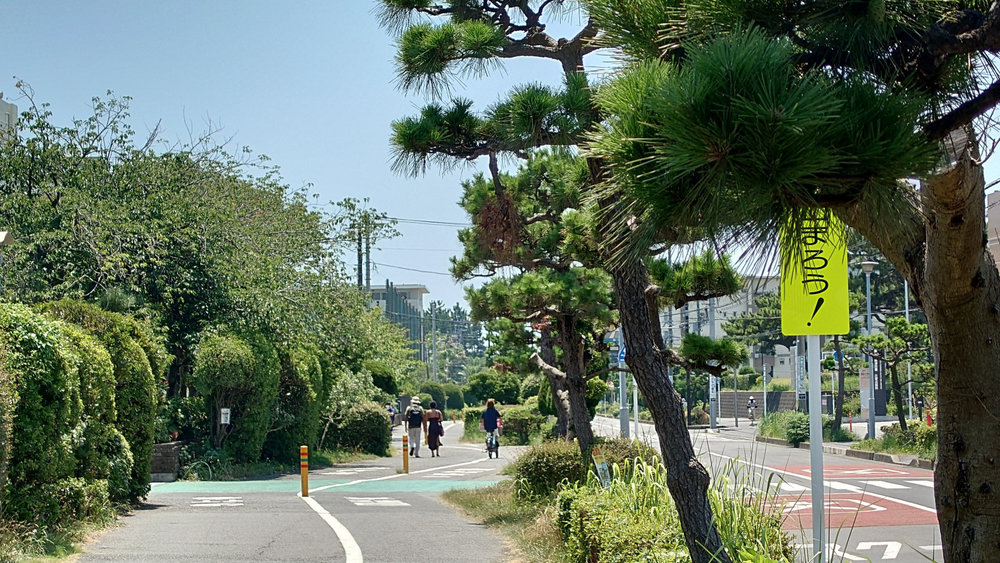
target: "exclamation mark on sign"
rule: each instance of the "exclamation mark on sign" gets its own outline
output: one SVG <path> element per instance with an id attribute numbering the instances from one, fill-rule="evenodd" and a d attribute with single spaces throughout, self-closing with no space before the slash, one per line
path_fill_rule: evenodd
<path id="1" fill-rule="evenodd" d="M 824 302 L 824 298 L 820 297 L 817 302 L 813 313 L 809 322 L 807 322 L 807 326 L 811 326 L 811 322 L 815 317 Z"/>

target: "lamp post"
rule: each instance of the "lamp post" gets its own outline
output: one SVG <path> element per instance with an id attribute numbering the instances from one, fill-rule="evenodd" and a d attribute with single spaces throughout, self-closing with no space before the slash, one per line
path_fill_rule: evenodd
<path id="1" fill-rule="evenodd" d="M 868 357 L 869 381 L 869 396 L 868 429 L 868 437 L 875 440 L 875 395 L 874 372 L 871 363 L 871 356 Z M 861 263 L 861 267 L 865 275 L 866 279 L 866 335 L 870 336 L 872 331 L 871 314 L 871 305 L 870 278 L 874 268 L 879 263 L 867 260 Z"/>

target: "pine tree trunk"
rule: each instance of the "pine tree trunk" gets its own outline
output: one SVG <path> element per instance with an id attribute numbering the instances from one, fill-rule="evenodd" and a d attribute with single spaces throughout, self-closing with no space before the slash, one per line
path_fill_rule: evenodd
<path id="1" fill-rule="evenodd" d="M 569 421 L 571 430 L 576 436 L 582 456 L 589 455 L 590 447 L 593 441 L 593 433 L 590 423 L 590 417 L 586 402 L 586 393 L 587 387 L 585 365 L 583 355 L 583 338 L 575 325 L 575 316 L 570 314 L 558 315 L 558 329 L 560 346 L 563 352 L 563 368 L 569 404 Z"/>
<path id="2" fill-rule="evenodd" d="M 935 492 L 945 560 L 967 562 L 995 561 L 1000 550 L 1000 520 L 998 516 L 1000 479 L 1000 434 L 997 421 L 1000 416 L 1000 318 L 1000 278 L 993 260 L 986 250 L 984 198 L 985 180 L 973 137 L 953 135 L 947 142 L 951 148 L 951 168 L 925 181 L 920 192 L 926 220 L 926 254 L 922 290 L 924 307 L 937 361 L 938 401 L 937 409 L 938 456 L 935 474 Z"/>
<path id="3" fill-rule="evenodd" d="M 906 415 L 904 411 L 901 386 L 898 375 L 898 369 L 896 364 L 893 364 L 889 369 L 893 395 L 894 400 L 897 412 L 897 417 L 900 425 L 900 429 L 905 432 L 907 429 Z"/>
<path id="4" fill-rule="evenodd" d="M 569 413 L 570 409 L 567 389 L 563 380 L 543 370 L 549 383 L 550 390 L 552 394 L 553 404 L 557 414 L 557 421 L 555 431 L 557 437 L 565 438 L 569 437 Z M 543 329 L 541 333 L 541 337 L 539 341 L 540 355 L 543 361 L 552 366 L 556 366 L 556 356 L 554 348 L 555 343 L 551 333 L 551 329 Z"/>
<path id="5" fill-rule="evenodd" d="M 710 480 L 708 472 L 698 461 L 686 427 L 681 399 L 670 382 L 666 364 L 659 356 L 659 325 L 654 325 L 644 297 L 646 289 L 650 284 L 645 267 L 637 260 L 630 260 L 625 265 L 611 269 L 618 297 L 620 320 L 627 346 L 626 361 L 650 410 L 667 470 L 668 487 L 678 511 L 681 525 L 693 563 L 731 562 L 722 545 L 707 493 Z"/>
<path id="6" fill-rule="evenodd" d="M 844 370 L 844 360 L 840 344 L 840 335 L 834 335 L 834 349 L 836 354 L 837 360 L 838 381 L 836 398 L 834 408 L 834 419 L 833 428 L 840 428 L 842 424 L 843 407 L 845 395 L 844 390 L 844 381 L 845 377 Z"/>

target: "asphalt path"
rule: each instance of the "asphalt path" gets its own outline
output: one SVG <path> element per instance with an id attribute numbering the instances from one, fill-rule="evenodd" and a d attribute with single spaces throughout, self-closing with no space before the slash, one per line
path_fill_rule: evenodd
<path id="1" fill-rule="evenodd" d="M 469 520 L 439 501 L 443 490 L 488 486 L 504 478 L 499 472 L 516 457 L 516 449 L 501 447 L 499 459 L 488 459 L 484 447 L 457 442 L 463 431 L 462 423 L 448 423 L 440 457 L 432 457 L 424 445 L 420 458 L 409 458 L 409 473 L 402 473 L 402 456 L 364 461 L 309 471 L 309 497 L 303 498 L 298 474 L 238 482 L 184 481 L 154 485 L 144 506 L 122 519 L 119 525 L 85 545 L 78 561 L 240 561 L 427 562 L 458 561 L 501 562 L 509 559 L 503 538 L 485 526 Z M 401 453 L 401 428 L 394 429 L 394 447 Z"/>
<path id="2" fill-rule="evenodd" d="M 826 531 L 827 561 L 889 561 L 903 563 L 925 562 L 942 558 L 933 493 L 933 472 L 908 466 L 882 463 L 826 453 L 824 457 L 824 520 Z M 775 499 L 773 509 L 782 513 L 784 527 L 800 546 L 800 558 L 806 561 L 812 551 L 811 467 L 809 450 L 768 444 L 754 441 L 757 428 L 742 420 L 737 428 L 731 423 L 715 430 L 691 429 L 690 435 L 700 460 L 713 475 L 729 474 L 759 491 L 767 490 Z M 599 417 L 594 421 L 595 432 L 602 435 L 618 435 L 621 429 L 617 419 Z M 652 425 L 639 423 L 639 439 L 660 450 Z M 629 432 L 635 434 L 634 422 L 629 422 Z"/>

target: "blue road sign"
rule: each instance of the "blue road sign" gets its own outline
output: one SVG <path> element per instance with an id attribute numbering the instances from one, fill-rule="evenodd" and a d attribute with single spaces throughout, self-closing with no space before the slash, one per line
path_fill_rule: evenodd
<path id="1" fill-rule="evenodd" d="M 626 346 L 623 344 L 618 354 L 618 362 L 624 362 L 626 353 Z"/>

